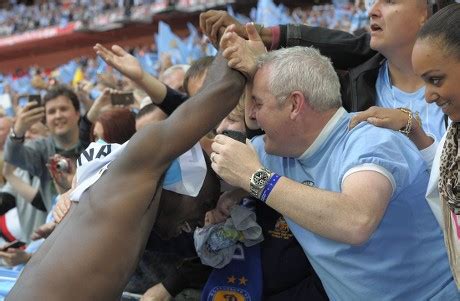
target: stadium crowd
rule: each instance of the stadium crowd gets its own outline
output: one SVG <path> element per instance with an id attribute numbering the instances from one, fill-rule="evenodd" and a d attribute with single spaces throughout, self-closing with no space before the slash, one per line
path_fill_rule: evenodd
<path id="1" fill-rule="evenodd" d="M 155 45 L 126 50 L 116 45 L 108 49 L 98 43 L 94 48 L 97 58 L 79 58 L 49 72 L 36 67 L 2 77 L 0 129 L 2 184 L 0 191 L 0 224 L 1 240 L 0 294 L 10 300 L 272 300 L 460 300 L 460 154 L 460 91 L 457 83 L 460 73 L 460 2 L 446 0 L 387 1 L 373 0 L 366 9 L 364 3 L 316 6 L 309 10 L 296 9 L 287 14 L 286 8 L 262 0 L 250 18 L 232 11 L 209 10 L 201 13 L 198 21 L 205 40 L 191 24 L 189 38 L 179 40 L 165 23 L 160 24 Z M 59 9 L 55 24 L 74 20 L 92 1 L 68 1 L 57 6 L 49 3 L 33 8 L 14 6 L 19 10 L 39 9 L 43 17 Z M 51 25 L 24 18 L 17 32 Z M 96 14 L 115 7 L 118 3 L 108 1 L 98 2 Z M 71 13 L 65 11 L 66 4 L 81 6 Z M 0 12 L 6 21 L 11 11 Z"/>

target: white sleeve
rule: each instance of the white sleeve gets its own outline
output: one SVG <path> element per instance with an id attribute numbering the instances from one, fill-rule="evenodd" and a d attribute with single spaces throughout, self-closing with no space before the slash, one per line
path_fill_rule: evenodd
<path id="1" fill-rule="evenodd" d="M 354 173 L 362 171 L 373 171 L 377 172 L 381 174 L 387 178 L 391 184 L 392 188 L 392 194 L 393 194 L 396 188 L 396 184 L 395 180 L 393 176 L 388 170 L 381 166 L 376 164 L 370 163 L 366 163 L 361 165 L 352 168 L 347 171 L 342 178 L 342 182 L 341 185 L 342 187 L 344 180 L 345 182 L 346 177 Z"/>
<path id="2" fill-rule="evenodd" d="M 424 149 L 420 150 L 420 152 L 424 160 L 428 166 L 429 170 L 431 170 L 434 158 L 436 154 L 436 151 L 439 143 L 436 139 L 432 134 L 428 134 L 432 139 L 433 137 L 433 142 L 431 145 Z"/>

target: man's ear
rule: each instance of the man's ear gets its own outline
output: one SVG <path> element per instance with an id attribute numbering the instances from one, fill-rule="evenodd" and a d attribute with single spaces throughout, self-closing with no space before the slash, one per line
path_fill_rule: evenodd
<path id="1" fill-rule="evenodd" d="M 302 92 L 298 91 L 293 91 L 295 92 L 292 92 L 290 97 L 286 100 L 290 102 L 290 105 L 289 103 L 291 109 L 290 116 L 293 120 L 299 116 L 305 108 L 306 102 L 305 98 Z"/>

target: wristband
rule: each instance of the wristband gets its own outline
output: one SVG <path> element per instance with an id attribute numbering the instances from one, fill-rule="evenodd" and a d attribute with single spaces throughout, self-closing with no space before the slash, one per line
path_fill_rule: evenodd
<path id="1" fill-rule="evenodd" d="M 268 50 L 274 50 L 278 49 L 280 42 L 280 35 L 281 35 L 279 26 L 272 26 L 274 27 L 270 27 L 271 31 L 271 37 L 272 41 L 271 42 L 270 49 Z"/>
<path id="2" fill-rule="evenodd" d="M 274 173 L 268 182 L 265 186 L 260 197 L 260 200 L 264 202 L 266 202 L 272 190 L 278 181 L 281 177 L 281 176 L 275 173 Z"/>
<path id="3" fill-rule="evenodd" d="M 187 100 L 187 96 L 173 89 L 166 85 L 167 91 L 165 98 L 163 99 L 162 103 L 155 105 L 157 106 L 165 113 L 166 113 L 169 117 L 175 109 Z"/>

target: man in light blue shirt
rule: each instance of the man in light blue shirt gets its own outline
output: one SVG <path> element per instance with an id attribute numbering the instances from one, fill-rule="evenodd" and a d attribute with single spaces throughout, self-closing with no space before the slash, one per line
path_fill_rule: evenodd
<path id="1" fill-rule="evenodd" d="M 245 189 L 284 215 L 292 230 L 319 276 L 331 300 L 458 300 L 460 296 L 452 278 L 441 230 L 424 198 L 429 175 L 424 161 L 414 145 L 403 134 L 363 124 L 349 131 L 348 126 L 351 116 L 341 106 L 339 81 L 330 61 L 311 48 L 294 47 L 269 53 L 260 58 L 253 82 L 254 109 L 250 114 L 265 131 L 265 135 L 253 139 L 252 146 L 239 143 L 218 134 L 212 146 L 213 169 L 228 183 Z"/>

